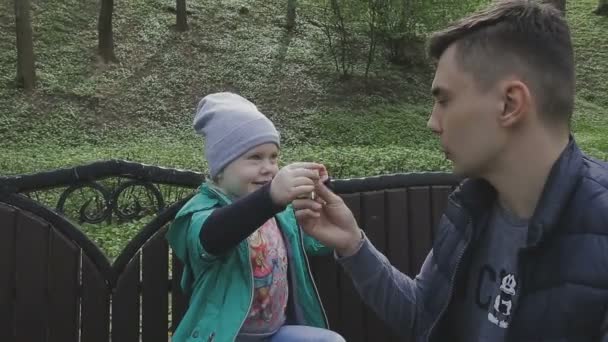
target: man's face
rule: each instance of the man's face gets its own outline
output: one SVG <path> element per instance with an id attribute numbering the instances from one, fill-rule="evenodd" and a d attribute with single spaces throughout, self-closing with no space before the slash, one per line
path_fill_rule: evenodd
<path id="1" fill-rule="evenodd" d="M 468 177 L 482 177 L 488 173 L 500 155 L 506 142 L 505 132 L 499 125 L 499 118 L 505 107 L 504 96 L 499 89 L 481 89 L 471 74 L 463 70 L 456 58 L 456 47 L 453 43 L 444 53 L 439 60 L 432 88 L 435 103 L 427 126 L 439 136 L 442 147 L 447 158 L 453 162 L 454 173 Z"/>

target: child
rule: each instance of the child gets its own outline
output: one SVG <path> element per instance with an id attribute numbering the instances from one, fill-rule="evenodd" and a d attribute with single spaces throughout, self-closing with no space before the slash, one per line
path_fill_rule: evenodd
<path id="1" fill-rule="evenodd" d="M 240 96 L 229 93 L 217 93 L 206 96 L 199 104 L 193 124 L 196 132 L 205 137 L 205 154 L 209 165 L 211 180 L 201 185 L 197 194 L 180 210 L 167 234 L 167 238 L 176 255 L 184 263 L 184 271 L 181 281 L 182 290 L 190 296 L 190 305 L 172 338 L 174 342 L 191 341 L 231 342 L 236 341 L 321 341 L 332 342 L 345 341 L 340 335 L 327 329 L 328 323 L 307 260 L 307 254 L 322 254 L 332 252 L 299 229 L 291 202 L 299 197 L 311 194 L 316 183 L 328 177 L 322 164 L 300 163 L 289 165 L 279 170 L 277 163 L 279 144 L 279 135 L 271 121 L 258 111 L 255 105 Z"/>

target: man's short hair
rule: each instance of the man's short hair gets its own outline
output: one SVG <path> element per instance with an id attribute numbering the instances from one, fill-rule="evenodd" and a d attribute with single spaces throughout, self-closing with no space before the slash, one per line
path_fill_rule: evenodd
<path id="1" fill-rule="evenodd" d="M 529 87 L 539 113 L 550 122 L 569 122 L 574 109 L 575 82 L 574 59 L 569 27 L 562 13 L 551 5 L 531 0 L 498 0 L 488 7 L 454 23 L 446 29 L 433 34 L 430 39 L 428 49 L 429 56 L 437 62 L 448 47 L 455 43 L 457 61 L 464 71 L 471 73 L 481 87 L 487 88 L 502 78 L 515 74 Z"/>

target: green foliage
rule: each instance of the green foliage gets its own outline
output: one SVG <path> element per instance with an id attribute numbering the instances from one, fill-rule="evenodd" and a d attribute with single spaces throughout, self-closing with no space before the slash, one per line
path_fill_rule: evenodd
<path id="1" fill-rule="evenodd" d="M 437 149 L 414 149 L 393 145 L 385 146 L 350 146 L 346 147 L 322 146 L 302 146 L 285 150 L 282 159 L 283 163 L 298 161 L 313 161 L 325 164 L 332 177 L 339 178 L 349 178 L 385 174 L 421 171 L 449 171 L 450 164 Z"/>
<path id="2" fill-rule="evenodd" d="M 323 113 L 318 113 L 312 117 L 312 125 L 315 129 L 314 134 L 316 143 L 334 146 L 346 145 L 367 146 L 371 145 L 376 146 L 398 145 L 405 146 L 416 146 L 422 148 L 438 148 L 435 137 L 426 125 L 430 112 L 428 107 L 405 105 L 378 105 L 369 107 L 364 110 L 352 110 L 346 111 L 338 109 Z"/>
<path id="3" fill-rule="evenodd" d="M 573 31 L 573 43 L 575 50 L 575 57 L 577 77 L 577 90 L 578 94 L 581 99 L 605 108 L 608 107 L 608 35 L 606 35 L 608 28 L 608 20 L 604 17 L 594 15 L 591 12 L 597 4 L 597 1 L 587 0 L 589 1 L 569 1 L 567 9 L 567 18 Z"/>
<path id="4" fill-rule="evenodd" d="M 333 177 L 349 177 L 391 172 L 402 172 L 416 170 L 446 169 L 447 164 L 442 159 L 435 139 L 425 127 L 428 112 L 421 106 L 400 106 L 380 104 L 364 110 L 337 110 L 308 114 L 308 122 L 301 122 L 299 134 L 290 139 L 284 140 L 283 161 L 288 162 L 304 158 L 312 159 L 319 158 L 332 166 Z M 49 138 L 51 132 L 39 135 L 46 143 L 41 145 L 35 141 L 20 141 L 17 146 L 11 145 L 0 148 L 5 158 L 0 159 L 0 171 L 11 174 L 45 170 L 90 162 L 94 160 L 115 158 L 173 167 L 204 171 L 202 140 L 190 132 L 171 129 L 157 129 L 147 132 L 130 129 L 105 133 L 105 138 L 93 134 L 89 142 L 81 140 L 76 144 L 69 144 Z M 78 131 L 72 136 L 64 137 L 68 141 L 72 138 L 78 140 Z M 376 124 L 369 125 L 370 118 L 374 118 Z"/>
<path id="5" fill-rule="evenodd" d="M 127 244 L 145 225 L 151 221 L 153 217 L 144 217 L 144 218 L 126 223 L 109 225 L 99 224 L 100 225 L 85 224 L 81 225 L 83 232 L 96 243 L 98 247 L 102 250 L 111 261 L 115 260 L 122 250 Z"/>
<path id="6" fill-rule="evenodd" d="M 351 75 L 355 64 L 360 61 L 361 48 L 357 43 L 362 39 L 356 35 L 366 32 L 364 26 L 365 22 L 362 14 L 365 10 L 365 1 L 324 0 L 322 5 L 323 9 L 319 17 L 321 20 L 323 33 L 327 52 L 332 56 L 335 65 L 336 71 L 340 73 L 342 77 L 347 77 Z"/>
<path id="7" fill-rule="evenodd" d="M 422 53 L 414 51 L 421 48 L 419 42 L 433 31 L 489 2 L 488 0 L 470 0 L 466 1 L 454 0 L 440 2 L 424 0 L 359 0 L 355 1 L 333 0 L 314 0 L 309 7 L 315 10 L 313 16 L 319 20 L 322 33 L 322 44 L 333 61 L 336 70 L 344 79 L 357 71 L 355 66 L 365 63 L 371 64 L 378 50 L 382 52 L 381 57 L 388 57 L 388 61 L 401 64 L 419 62 L 424 59 Z"/>

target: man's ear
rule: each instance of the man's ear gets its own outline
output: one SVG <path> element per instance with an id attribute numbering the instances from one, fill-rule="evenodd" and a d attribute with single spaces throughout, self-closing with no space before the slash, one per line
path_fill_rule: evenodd
<path id="1" fill-rule="evenodd" d="M 511 127 L 517 125 L 526 120 L 531 106 L 531 102 L 530 91 L 526 84 L 518 80 L 512 80 L 505 83 L 502 88 L 504 96 L 504 108 L 502 113 L 499 117 L 499 124 L 503 127 Z"/>

